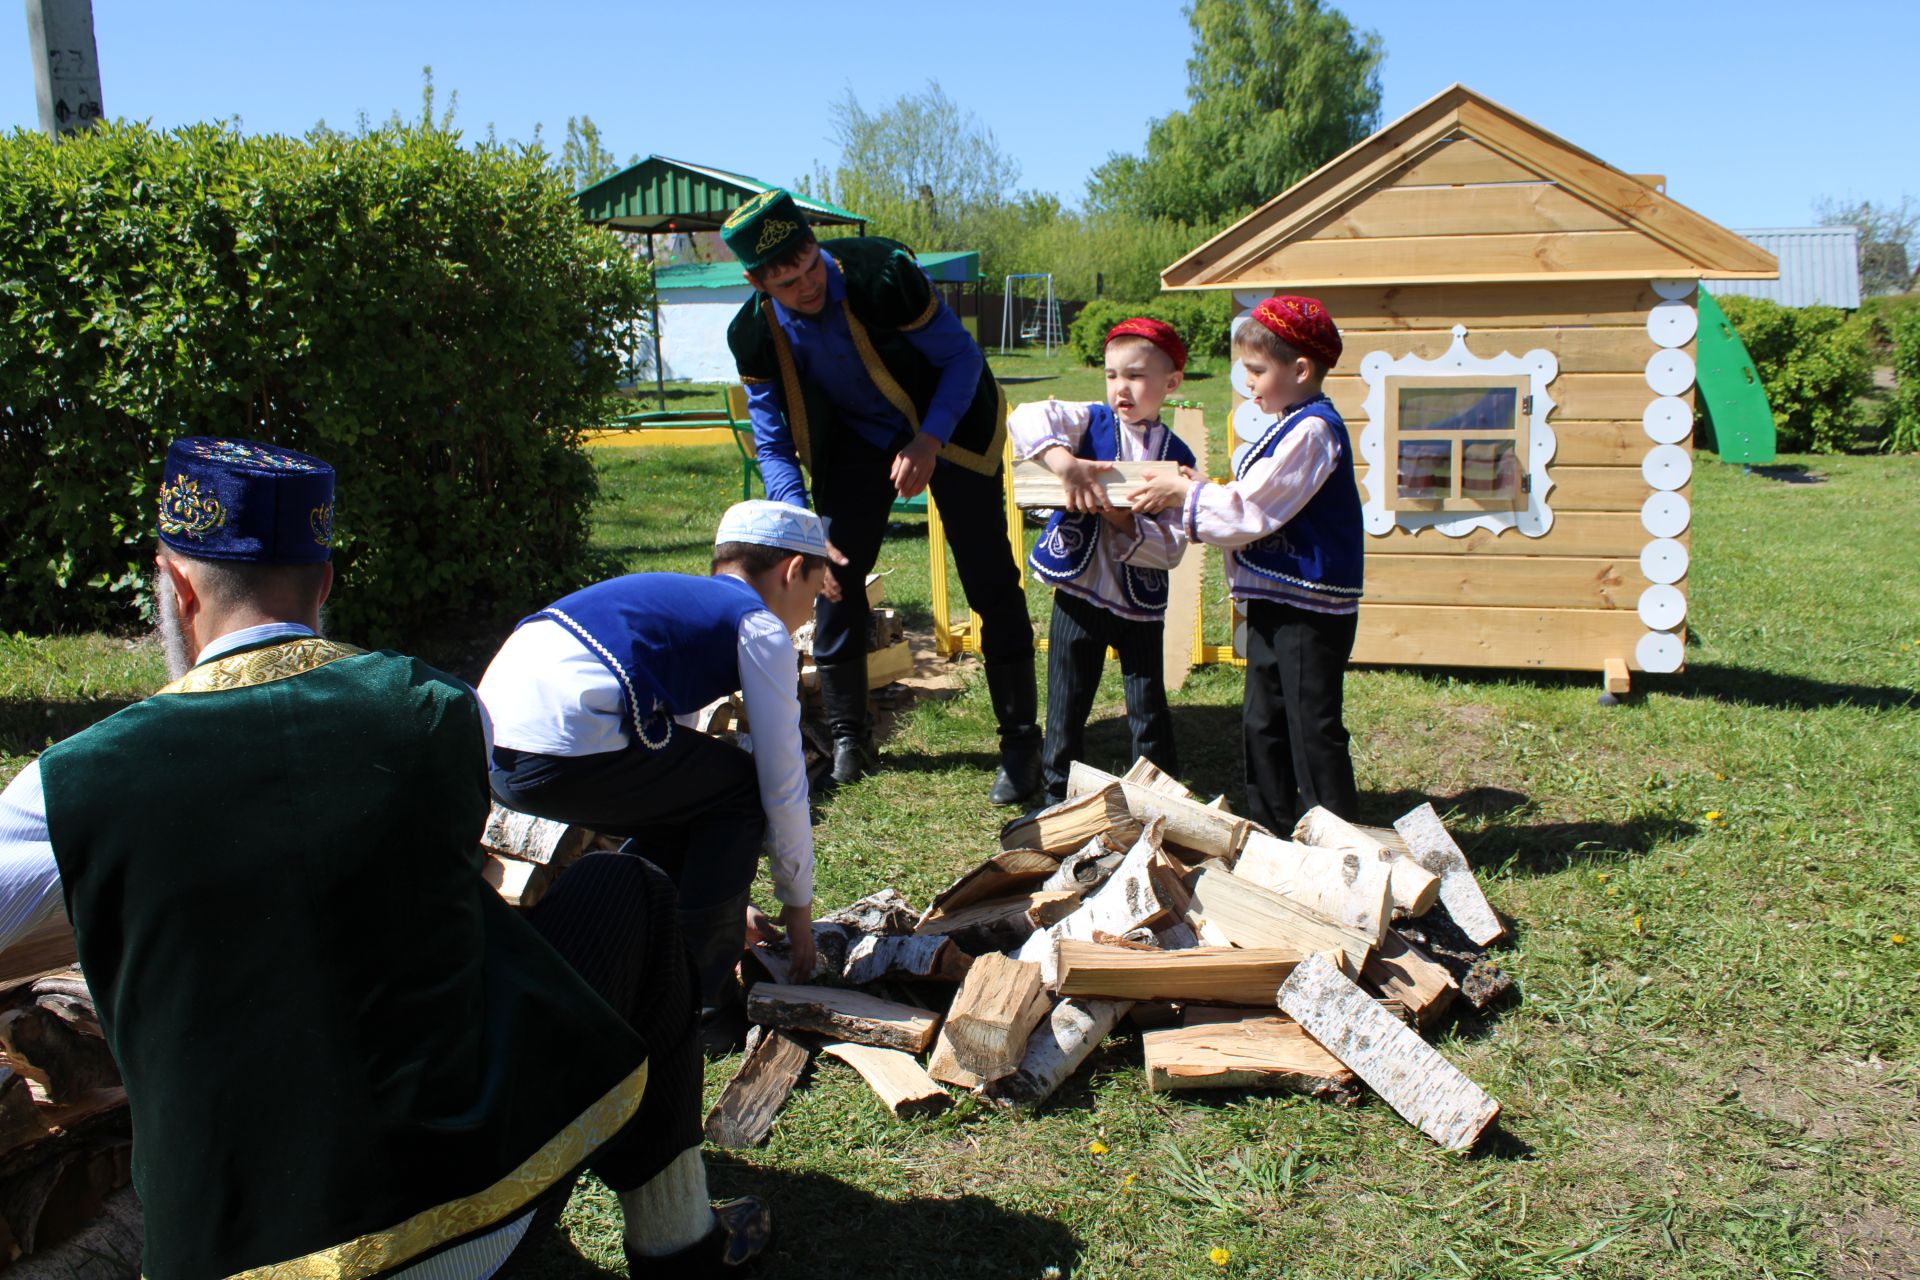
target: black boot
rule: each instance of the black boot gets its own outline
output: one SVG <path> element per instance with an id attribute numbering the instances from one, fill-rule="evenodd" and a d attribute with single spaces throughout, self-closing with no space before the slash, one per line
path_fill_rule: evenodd
<path id="1" fill-rule="evenodd" d="M 1037 723 L 1038 699 L 1034 666 L 1031 654 L 1014 660 L 988 661 L 986 669 L 990 700 L 1000 732 L 1001 764 L 989 796 L 995 805 L 1017 805 L 1040 791 L 1043 783 L 1042 732 Z"/>
<path id="2" fill-rule="evenodd" d="M 696 910 L 678 909 L 677 917 L 698 981 L 700 1005 L 699 1032 L 703 1053 L 710 1058 L 723 1057 L 744 1047 L 747 1030 L 744 995 L 736 970 L 745 947 L 747 893 L 714 906 Z"/>
<path id="3" fill-rule="evenodd" d="M 863 653 L 856 658 L 818 666 L 823 701 L 833 746 L 832 782 L 837 785 L 848 784 L 873 771 L 872 734 L 868 722 L 868 683 L 867 656 Z"/>

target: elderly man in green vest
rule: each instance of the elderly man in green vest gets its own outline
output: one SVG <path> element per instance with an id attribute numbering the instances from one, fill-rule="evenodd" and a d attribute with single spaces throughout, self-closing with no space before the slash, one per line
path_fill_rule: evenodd
<path id="1" fill-rule="evenodd" d="M 868 608 L 863 583 L 877 559 L 893 503 L 932 490 L 969 604 L 982 621 L 981 648 L 1002 751 L 991 800 L 1012 805 L 1037 793 L 1041 780 L 1033 633 L 1006 524 L 1003 458 L 1007 404 L 976 343 L 944 303 L 906 245 L 878 237 L 843 238 L 819 243 L 789 193 L 775 188 L 739 207 L 720 233 L 757 291 L 730 323 L 729 343 L 745 388 L 767 495 L 772 500 L 807 505 L 806 469 L 830 541 L 845 560 L 831 565 L 832 587 L 817 606 L 813 647 L 834 746 L 833 779 L 841 784 L 859 778 L 872 762 L 867 719 Z"/>
<path id="2" fill-rule="evenodd" d="M 545 1236 L 581 1169 L 592 1169 L 620 1196 L 630 1268 L 648 1276 L 723 1275 L 753 1259 L 771 1232 L 766 1205 L 753 1198 L 710 1206 L 697 1122 L 703 1070 L 695 1038 L 695 992 L 666 877 L 635 856 L 586 856 L 527 918 L 514 913 L 481 879 L 477 843 L 489 809 L 484 714 L 469 687 L 405 655 L 365 652 L 318 636 L 319 611 L 332 583 L 333 469 L 308 455 L 254 441 L 192 437 L 171 446 L 161 489 L 156 593 L 173 681 L 157 694 L 50 748 L 0 794 L 0 949 L 65 908 L 105 1035 L 125 1081 L 134 1129 L 133 1180 L 146 1217 L 142 1275 L 158 1280 L 277 1274 L 353 1279 L 482 1280 Z"/>

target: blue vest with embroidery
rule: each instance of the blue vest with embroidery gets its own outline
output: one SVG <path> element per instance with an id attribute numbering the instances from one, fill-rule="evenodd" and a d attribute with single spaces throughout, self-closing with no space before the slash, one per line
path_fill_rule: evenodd
<path id="1" fill-rule="evenodd" d="M 1354 606 L 1362 595 L 1364 528 L 1349 436 L 1345 424 L 1328 398 L 1321 395 L 1293 408 L 1242 456 L 1235 468 L 1235 479 L 1243 478 L 1256 461 L 1268 456 L 1304 418 L 1319 417 L 1330 425 L 1336 448 L 1336 469 L 1300 512 L 1274 533 L 1232 553 L 1236 562 L 1261 579 L 1271 595 L 1321 605 Z"/>
<path id="2" fill-rule="evenodd" d="M 568 629 L 620 680 L 627 716 L 637 744 L 657 751 L 669 741 L 674 715 L 690 713 L 740 688 L 738 631 L 743 618 L 766 607 L 752 586 L 728 574 L 708 578 L 656 571 L 627 575 L 597 583 L 565 597 L 521 622 L 544 617 Z"/>
<path id="3" fill-rule="evenodd" d="M 1042 579 L 1055 583 L 1070 582 L 1084 574 L 1092 564 L 1107 523 L 1099 514 L 1055 511 L 1029 558 L 1029 564 Z M 1169 576 L 1164 570 L 1134 566 L 1123 562 L 1118 567 L 1121 584 L 1129 599 L 1140 610 L 1163 615 L 1168 600 Z M 1119 423 L 1110 406 L 1098 403 L 1091 405 L 1089 425 L 1074 453 L 1076 457 L 1092 461 L 1113 461 L 1119 459 Z M 1155 460 L 1194 466 L 1195 454 L 1171 430 L 1165 430 Z"/>

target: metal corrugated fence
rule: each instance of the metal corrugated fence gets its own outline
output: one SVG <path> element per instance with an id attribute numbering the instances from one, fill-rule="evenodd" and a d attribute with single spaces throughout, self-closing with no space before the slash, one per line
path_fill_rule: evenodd
<path id="1" fill-rule="evenodd" d="M 1704 281 L 1703 286 L 1715 296 L 1750 296 L 1766 298 L 1788 306 L 1826 305 L 1852 310 L 1861 305 L 1857 230 L 1851 226 L 1744 230 L 1735 232 L 1776 256 L 1779 266 L 1778 280 L 1730 281 Z"/>

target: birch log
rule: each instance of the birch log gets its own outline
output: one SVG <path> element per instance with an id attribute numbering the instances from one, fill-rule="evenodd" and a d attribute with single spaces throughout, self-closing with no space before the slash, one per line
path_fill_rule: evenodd
<path id="1" fill-rule="evenodd" d="M 1417 863 L 1440 877 L 1439 897 L 1454 921 L 1471 940 L 1485 948 L 1506 937 L 1508 931 L 1483 894 L 1459 846 L 1448 833 L 1431 803 L 1425 803 L 1397 820 L 1394 825 Z"/>
<path id="2" fill-rule="evenodd" d="M 1032 849 L 1015 849 L 997 853 L 963 874 L 933 898 L 922 920 L 936 919 L 977 903 L 1040 887 L 1057 869 L 1061 860 L 1059 856 Z"/>
<path id="3" fill-rule="evenodd" d="M 1139 757 L 1122 777 L 1122 781 L 1141 785 L 1160 794 L 1185 799 L 1193 798 L 1191 790 L 1163 771 L 1145 757 Z"/>
<path id="4" fill-rule="evenodd" d="M 1357 852 L 1386 864 L 1389 869 L 1394 910 L 1399 915 L 1413 917 L 1425 914 L 1439 897 L 1439 876 L 1322 807 L 1314 807 L 1301 818 L 1292 836 L 1296 841 L 1319 848 Z"/>
<path id="5" fill-rule="evenodd" d="M 973 961 L 948 938 L 937 936 L 887 936 L 859 935 L 847 952 L 844 973 L 845 981 L 858 987 L 891 978 L 958 982 L 963 978 Z"/>
<path id="6" fill-rule="evenodd" d="M 1192 1001 L 1270 1007 L 1274 990 L 1304 957 L 1299 951 L 1274 949 L 1208 948 L 1166 952 L 1063 939 L 1058 945 L 1058 989 L 1061 995 L 1104 999 Z"/>
<path id="7" fill-rule="evenodd" d="M 1297 967 L 1278 991 L 1278 1007 L 1297 1021 L 1337 1059 L 1350 1068 L 1402 1116 L 1436 1142 L 1452 1150 L 1468 1150 L 1499 1113 L 1500 1105 L 1416 1034 L 1387 1015 L 1376 1002 L 1322 956 L 1312 956 Z"/>
<path id="8" fill-rule="evenodd" d="M 1188 919 L 1204 943 L 1217 936 L 1234 946 L 1284 948 L 1306 953 L 1339 952 L 1356 975 L 1373 945 L 1370 936 L 1218 867 L 1204 867 L 1194 875 Z"/>
<path id="9" fill-rule="evenodd" d="M 824 1044 L 822 1052 L 845 1062 L 861 1076 L 894 1116 L 901 1118 L 939 1113 L 951 1104 L 951 1097 L 912 1056 L 901 1051 L 845 1042 Z"/>
<path id="10" fill-rule="evenodd" d="M 1131 1002 L 1064 999 L 1058 1002 L 1030 1037 L 1019 1067 L 1011 1074 L 986 1086 L 986 1095 L 993 1100 L 1021 1107 L 1037 1107 L 1080 1067 L 1131 1008 Z"/>
<path id="11" fill-rule="evenodd" d="M 1076 760 L 1070 767 L 1067 791 L 1069 798 L 1103 791 L 1109 786 L 1118 785 L 1129 812 L 1143 823 L 1157 817 L 1165 821 L 1164 841 L 1199 857 L 1232 859 L 1238 852 L 1242 841 L 1251 824 L 1246 820 L 1189 799 L 1165 795 L 1139 784 L 1123 781 Z"/>
<path id="12" fill-rule="evenodd" d="M 1256 831 L 1248 834 L 1242 853 L 1232 868 L 1235 875 L 1299 902 L 1325 916 L 1369 935 L 1376 943 L 1386 934 L 1393 911 L 1388 865 L 1352 850 L 1319 849 Z"/>
<path id="13" fill-rule="evenodd" d="M 589 833 L 587 829 L 511 810 L 494 802 L 481 838 L 481 846 L 488 851 L 505 857 L 533 863 L 564 865 L 583 852 Z"/>
<path id="14" fill-rule="evenodd" d="M 1000 841 L 1003 850 L 1029 849 L 1061 856 L 1079 849 L 1096 836 L 1107 834 L 1124 846 L 1138 837 L 1140 822 L 1130 811 L 1125 794 L 1115 779 L 1112 786 L 1090 787 L 1060 803 L 1011 821 L 1001 828 Z"/>
<path id="15" fill-rule="evenodd" d="M 1184 894 L 1175 869 L 1163 856 L 1159 842 L 1163 821 L 1153 819 L 1102 888 L 1082 901 L 1077 909 L 1042 932 L 1031 935 L 1017 952 L 1018 959 L 1039 965 L 1046 985 L 1052 987 L 1057 975 L 1057 943 L 1065 938 L 1093 941 L 1096 932 L 1120 937 L 1140 928 L 1153 928 L 1178 914 L 1174 903 Z"/>

